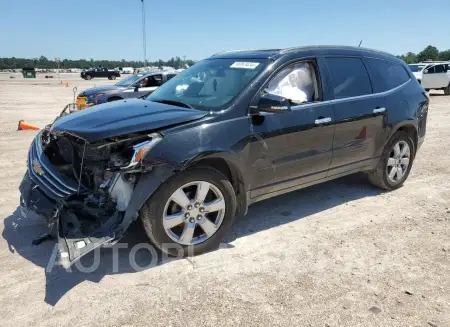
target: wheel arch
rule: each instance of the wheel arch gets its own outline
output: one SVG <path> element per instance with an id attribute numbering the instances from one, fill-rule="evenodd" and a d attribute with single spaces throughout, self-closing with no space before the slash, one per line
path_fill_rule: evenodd
<path id="1" fill-rule="evenodd" d="M 405 121 L 398 124 L 393 128 L 391 133 L 388 138 L 387 137 L 386 144 L 391 139 L 393 135 L 399 131 L 402 131 L 408 134 L 411 138 L 413 142 L 414 148 L 414 156 L 415 156 L 418 146 L 418 135 L 417 122 L 412 120 L 408 120 L 410 121 Z"/>
<path id="2" fill-rule="evenodd" d="M 235 155 L 227 152 L 217 151 L 208 151 L 197 155 L 189 160 L 185 160 L 182 164 L 174 162 L 170 162 L 160 163 L 153 168 L 151 172 L 147 172 L 141 176 L 132 194 L 131 200 L 126 210 L 123 220 L 117 228 L 116 232 L 119 239 L 128 228 L 132 221 L 136 219 L 137 215 L 144 204 L 162 184 L 177 174 L 187 169 L 204 165 L 216 169 L 225 175 L 230 181 L 235 191 L 237 203 L 236 215 L 244 215 L 247 213 L 248 205 L 246 194 L 246 185 L 245 178 L 238 160 Z"/>
<path id="3" fill-rule="evenodd" d="M 246 215 L 248 207 L 246 193 L 246 181 L 243 174 L 241 165 L 238 160 L 234 155 L 226 152 L 216 151 L 200 154 L 187 162 L 185 163 L 186 170 L 193 167 L 206 166 L 211 167 L 222 173 L 231 183 L 235 192 L 237 201 L 237 210 L 236 215 Z"/>

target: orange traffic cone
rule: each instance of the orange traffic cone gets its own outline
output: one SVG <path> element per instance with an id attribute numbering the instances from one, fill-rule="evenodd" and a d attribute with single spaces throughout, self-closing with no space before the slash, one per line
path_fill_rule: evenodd
<path id="1" fill-rule="evenodd" d="M 26 123 L 22 120 L 20 120 L 18 124 L 18 130 L 40 130 L 40 128 L 36 126 Z"/>
<path id="2" fill-rule="evenodd" d="M 70 83 L 68 82 L 66 82 L 66 87 L 69 87 Z"/>

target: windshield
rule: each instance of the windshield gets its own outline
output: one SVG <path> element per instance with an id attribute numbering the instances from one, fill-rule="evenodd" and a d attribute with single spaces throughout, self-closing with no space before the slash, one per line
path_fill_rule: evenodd
<path id="1" fill-rule="evenodd" d="M 408 65 L 411 71 L 414 72 L 419 72 L 427 65 Z"/>
<path id="2" fill-rule="evenodd" d="M 115 84 L 117 86 L 127 87 L 132 85 L 135 82 L 140 79 L 145 75 L 142 74 L 136 74 L 138 75 L 133 75 L 126 78 L 122 80 Z"/>
<path id="3" fill-rule="evenodd" d="M 267 65 L 269 61 L 266 59 L 262 60 L 248 59 L 206 59 L 198 63 L 171 79 L 147 97 L 147 100 L 158 102 L 165 101 L 170 101 L 174 103 L 182 103 L 195 109 L 212 110 L 221 110 L 230 104 L 244 89 Z"/>

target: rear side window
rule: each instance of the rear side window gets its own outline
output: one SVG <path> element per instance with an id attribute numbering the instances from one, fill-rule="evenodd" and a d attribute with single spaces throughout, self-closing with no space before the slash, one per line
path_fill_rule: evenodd
<path id="1" fill-rule="evenodd" d="M 405 68 L 400 64 L 386 60 L 370 58 L 366 58 L 367 63 L 374 77 L 373 85 L 376 92 L 383 92 L 392 89 L 405 83 L 410 79 L 410 77 Z"/>
<path id="2" fill-rule="evenodd" d="M 443 65 L 436 65 L 435 68 L 435 73 L 444 73 L 445 71 L 445 66 Z"/>
<path id="3" fill-rule="evenodd" d="M 327 65 L 330 73 L 333 85 L 335 99 L 338 99 L 352 97 L 370 94 L 372 93 L 372 89 L 369 77 L 366 69 L 361 59 L 359 58 L 353 58 L 338 57 L 334 58 L 326 58 Z"/>

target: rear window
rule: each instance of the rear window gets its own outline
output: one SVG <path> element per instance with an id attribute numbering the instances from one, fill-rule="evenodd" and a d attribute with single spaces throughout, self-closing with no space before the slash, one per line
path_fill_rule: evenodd
<path id="1" fill-rule="evenodd" d="M 333 85 L 335 99 L 339 99 L 364 95 L 370 94 L 372 93 L 372 89 L 369 77 L 366 69 L 361 59 L 360 58 L 330 57 L 325 59 L 330 73 Z"/>
<path id="2" fill-rule="evenodd" d="M 379 59 L 370 58 L 366 58 L 367 63 L 374 76 L 373 84 L 375 92 L 383 92 L 392 89 L 405 83 L 410 79 L 410 77 L 403 65 L 393 62 L 385 60 Z"/>

